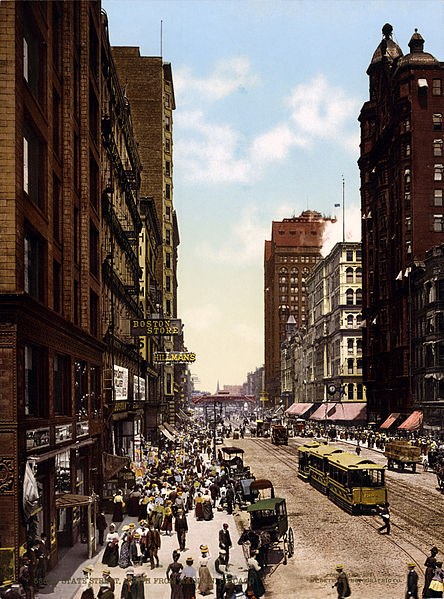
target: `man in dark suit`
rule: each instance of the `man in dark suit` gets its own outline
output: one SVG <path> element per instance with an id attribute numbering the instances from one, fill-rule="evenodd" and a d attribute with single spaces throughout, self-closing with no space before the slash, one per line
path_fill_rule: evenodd
<path id="1" fill-rule="evenodd" d="M 226 553 L 226 565 L 228 568 L 229 562 L 229 552 L 232 545 L 230 534 L 228 530 L 228 524 L 224 523 L 222 528 L 219 532 L 219 545 L 220 549 L 223 549 Z"/>

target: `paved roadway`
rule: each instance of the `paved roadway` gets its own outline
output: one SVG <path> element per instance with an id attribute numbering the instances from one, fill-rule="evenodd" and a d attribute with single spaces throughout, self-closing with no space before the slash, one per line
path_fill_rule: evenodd
<path id="1" fill-rule="evenodd" d="M 406 562 L 416 561 L 421 586 L 423 582 L 423 564 L 430 548 L 436 544 L 443 552 L 444 526 L 443 512 L 444 498 L 436 488 L 436 478 L 432 472 L 412 474 L 408 473 L 387 472 L 387 482 L 392 519 L 392 532 L 390 536 L 378 535 L 377 528 L 382 524 L 378 516 L 350 516 L 315 489 L 297 477 L 297 447 L 307 439 L 297 438 L 289 440 L 289 446 L 274 447 L 268 439 L 251 439 L 237 440 L 232 443 L 246 450 L 244 458 L 257 478 L 270 478 L 274 484 L 276 496 L 286 497 L 290 523 L 295 535 L 295 555 L 286 566 L 273 567 L 271 574 L 266 578 L 267 598 L 324 599 L 336 597 L 336 593 L 332 586 L 335 580 L 335 566 L 338 562 L 344 565 L 350 579 L 353 597 L 361 599 L 392 599 L 405 597 L 407 571 Z M 360 454 L 384 465 L 387 461 L 381 453 L 364 448 Z M 344 442 L 336 444 L 346 451 L 354 452 L 354 447 Z"/>

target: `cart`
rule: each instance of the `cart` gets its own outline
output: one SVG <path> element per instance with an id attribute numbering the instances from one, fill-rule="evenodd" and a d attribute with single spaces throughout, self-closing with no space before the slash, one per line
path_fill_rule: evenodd
<path id="1" fill-rule="evenodd" d="M 421 451 L 420 447 L 409 445 L 408 442 L 401 440 L 397 440 L 386 443 L 384 455 L 388 458 L 388 462 L 387 466 L 389 470 L 393 470 L 396 466 L 402 472 L 406 467 L 411 469 L 413 473 L 416 472 L 416 465 L 421 462 Z"/>
<path id="2" fill-rule="evenodd" d="M 230 477 L 234 479 L 249 478 L 251 477 L 250 468 L 243 463 L 243 458 L 244 450 L 240 448 L 234 447 L 223 447 L 221 449 L 223 456 L 223 462 L 227 470 Z"/>
<path id="3" fill-rule="evenodd" d="M 294 534 L 292 528 L 288 526 L 288 522 L 285 499 L 281 498 L 272 497 L 255 502 L 247 508 L 251 518 L 250 525 L 251 530 L 258 534 L 261 540 L 261 547 L 264 552 L 263 556 L 264 565 L 267 565 L 269 553 L 271 549 L 281 549 L 282 543 L 283 559 L 283 563 L 287 565 L 288 559 L 294 554 Z"/>

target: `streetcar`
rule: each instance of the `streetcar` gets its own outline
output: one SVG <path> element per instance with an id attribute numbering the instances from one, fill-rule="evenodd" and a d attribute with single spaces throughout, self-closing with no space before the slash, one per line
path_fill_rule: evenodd
<path id="1" fill-rule="evenodd" d="M 340 449 L 328 444 L 323 444 L 309 449 L 308 454 L 309 482 L 313 486 L 326 495 L 328 494 L 328 461 L 329 457 L 335 454 L 345 453 Z"/>
<path id="2" fill-rule="evenodd" d="M 351 514 L 368 513 L 375 512 L 379 507 L 388 503 L 387 492 L 385 485 L 385 467 L 368 460 L 346 452 L 341 452 L 328 456 L 327 492 L 328 496 L 332 501 Z"/>
<path id="3" fill-rule="evenodd" d="M 250 515 L 250 529 L 260 536 L 261 544 L 261 550 L 264 551 L 264 561 L 267 566 L 269 550 L 276 548 L 280 548 L 282 542 L 283 558 L 283 563 L 287 564 L 288 558 L 292 556 L 294 552 L 294 534 L 292 528 L 288 526 L 288 520 L 286 508 L 286 501 L 282 498 L 271 497 L 256 502 L 246 508 Z"/>
<path id="4" fill-rule="evenodd" d="M 271 443 L 277 445 L 288 445 L 288 430 L 286 426 L 280 425 L 273 425 L 271 433 Z"/>
<path id="5" fill-rule="evenodd" d="M 303 481 L 308 482 L 309 478 L 309 467 L 308 452 L 313 448 L 319 447 L 320 444 L 316 441 L 308 441 L 298 448 L 298 477 L 302 479 Z"/>

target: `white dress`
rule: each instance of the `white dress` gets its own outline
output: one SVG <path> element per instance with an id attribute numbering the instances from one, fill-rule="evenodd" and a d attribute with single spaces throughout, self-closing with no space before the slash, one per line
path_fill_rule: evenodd
<path id="1" fill-rule="evenodd" d="M 208 565 L 211 557 L 209 553 L 206 553 L 205 556 L 201 556 L 198 561 L 199 565 L 198 575 L 199 579 L 198 585 L 198 589 L 200 593 L 209 593 L 213 588 L 213 580 L 210 573 Z"/>

